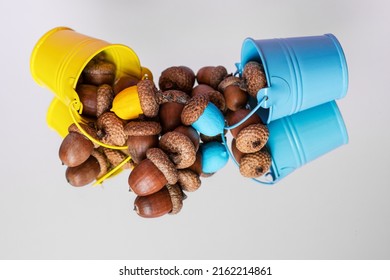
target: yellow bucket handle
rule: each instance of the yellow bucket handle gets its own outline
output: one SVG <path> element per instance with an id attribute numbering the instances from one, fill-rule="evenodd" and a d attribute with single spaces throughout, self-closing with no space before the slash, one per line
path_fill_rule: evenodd
<path id="1" fill-rule="evenodd" d="M 78 103 L 77 99 L 71 102 L 71 104 L 69 106 L 69 112 L 71 116 L 73 121 L 82 134 L 94 143 L 107 148 L 117 150 L 125 150 L 129 147 L 125 146 L 114 146 L 107 144 L 104 143 L 94 138 L 87 133 L 81 126 L 77 120 L 75 114 L 77 113 L 77 109 L 75 108 L 81 108 L 79 109 L 81 112 L 82 108 L 82 103 Z"/>
<path id="2" fill-rule="evenodd" d="M 100 141 L 94 138 L 85 131 L 81 126 L 77 120 L 75 114 L 78 114 L 78 109 L 81 113 L 82 109 L 82 103 L 80 103 L 76 100 L 75 100 L 73 101 L 72 101 L 68 108 L 69 108 L 69 112 L 73 121 L 82 134 L 94 143 L 95 143 L 106 148 L 117 150 L 123 150 L 127 149 L 127 146 L 114 146 L 103 143 Z M 124 166 L 125 164 L 131 160 L 131 156 L 128 156 L 120 163 L 108 172 L 96 180 L 93 186 L 101 185 L 103 181 L 114 175 L 118 172 L 121 172 L 120 168 Z"/>
<path id="3" fill-rule="evenodd" d="M 107 179 L 113 175 L 118 171 L 121 171 L 120 168 L 129 161 L 131 160 L 131 157 L 129 156 L 126 158 L 114 168 L 96 180 L 96 182 L 92 185 L 94 186 L 101 185 L 103 181 Z"/>

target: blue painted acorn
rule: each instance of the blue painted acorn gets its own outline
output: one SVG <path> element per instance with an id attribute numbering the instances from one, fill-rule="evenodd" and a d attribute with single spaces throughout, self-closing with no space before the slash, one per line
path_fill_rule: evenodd
<path id="1" fill-rule="evenodd" d="M 229 159 L 229 155 L 225 146 L 221 143 L 216 141 L 205 143 L 200 144 L 200 146 L 195 163 L 189 168 L 202 177 L 207 177 L 215 173 L 224 167 L 227 163 Z"/>
<path id="2" fill-rule="evenodd" d="M 214 141 L 212 142 L 205 143 L 200 146 L 202 158 L 202 171 L 205 173 L 214 173 L 223 168 L 227 163 L 229 159 L 229 155 L 225 146 L 221 143 Z"/>
<path id="3" fill-rule="evenodd" d="M 181 120 L 184 125 L 190 125 L 195 128 L 198 132 L 208 136 L 215 136 L 222 133 L 224 129 L 225 121 L 224 117 L 222 113 L 213 103 L 209 102 L 209 97 L 204 94 L 199 94 L 192 97 L 187 103 L 183 109 L 181 116 Z"/>

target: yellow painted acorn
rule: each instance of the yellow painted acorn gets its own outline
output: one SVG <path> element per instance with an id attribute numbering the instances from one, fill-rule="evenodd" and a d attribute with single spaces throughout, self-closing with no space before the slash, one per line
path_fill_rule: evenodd
<path id="1" fill-rule="evenodd" d="M 119 117 L 124 120 L 136 119 L 142 114 L 148 117 L 154 117 L 158 115 L 159 104 L 157 103 L 156 96 L 157 89 L 152 80 L 144 79 L 137 83 L 137 85 L 126 88 L 117 94 L 114 99 L 112 105 L 111 111 L 115 113 Z"/>

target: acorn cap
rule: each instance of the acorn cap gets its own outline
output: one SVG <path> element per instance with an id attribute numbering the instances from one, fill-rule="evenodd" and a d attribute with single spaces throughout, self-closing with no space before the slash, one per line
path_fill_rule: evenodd
<path id="1" fill-rule="evenodd" d="M 174 165 L 170 160 L 168 156 L 162 150 L 158 148 L 149 148 L 146 153 L 146 157 L 163 173 L 169 184 L 173 185 L 174 183 L 175 185 L 178 180 L 178 173 Z"/>
<path id="2" fill-rule="evenodd" d="M 243 155 L 241 159 L 240 164 L 239 170 L 242 176 L 246 177 L 253 178 L 259 177 L 263 175 L 270 169 L 272 160 L 270 155 L 267 150 L 264 149 L 257 152 Z"/>
<path id="3" fill-rule="evenodd" d="M 171 212 L 168 213 L 171 214 L 175 214 L 179 213 L 182 208 L 183 204 L 183 195 L 180 187 L 177 185 L 176 184 L 172 185 L 168 184 L 166 186 L 169 192 L 171 198 L 172 204 L 172 208 Z"/>
<path id="4" fill-rule="evenodd" d="M 105 112 L 97 119 L 98 135 L 100 134 L 102 142 L 106 144 L 118 146 L 123 146 L 126 142 L 126 136 L 124 132 L 123 121 L 112 112 Z"/>
<path id="5" fill-rule="evenodd" d="M 157 103 L 161 105 L 162 104 L 170 102 L 173 102 L 182 104 L 186 104 L 190 98 L 190 96 L 186 93 L 182 91 L 178 90 L 168 90 L 164 91 L 159 91 L 156 93 L 156 97 Z"/>
<path id="6" fill-rule="evenodd" d="M 112 84 L 115 79 L 116 65 L 108 61 L 106 61 L 102 59 L 94 58 L 86 65 L 82 72 L 84 80 L 89 84 L 98 85 L 96 86 L 103 84 Z"/>
<path id="7" fill-rule="evenodd" d="M 160 139 L 159 145 L 161 149 L 163 149 L 168 155 L 176 166 L 177 169 L 182 169 L 186 168 L 190 166 L 195 162 L 196 158 L 196 152 L 195 147 L 193 143 L 190 138 L 180 132 L 172 131 L 173 132 L 168 132 L 163 135 Z"/>
<path id="8" fill-rule="evenodd" d="M 162 129 L 160 123 L 153 121 L 129 121 L 131 122 L 127 123 L 124 129 L 125 134 L 129 136 L 149 136 L 156 135 L 160 134 Z"/>
<path id="9" fill-rule="evenodd" d="M 164 70 L 161 74 L 159 80 L 159 87 L 162 91 L 171 90 L 179 90 L 190 93 L 195 82 L 195 75 L 193 71 L 189 68 L 185 66 L 173 66 Z"/>
<path id="10" fill-rule="evenodd" d="M 144 79 L 137 83 L 137 89 L 140 102 L 141 108 L 143 112 L 146 117 L 153 117 L 157 116 L 159 107 L 156 100 L 156 95 L 157 89 L 152 80 Z"/>
<path id="11" fill-rule="evenodd" d="M 114 94 L 113 90 L 111 86 L 107 84 L 103 84 L 97 88 L 97 107 L 96 116 L 98 117 L 105 112 L 110 110 L 112 106 L 112 103 L 114 98 Z"/>
<path id="12" fill-rule="evenodd" d="M 227 76 L 222 80 L 218 86 L 218 90 L 223 93 L 226 87 L 230 86 L 231 85 L 235 85 L 239 86 L 241 83 L 241 79 L 239 77 L 233 76 Z"/>
<path id="13" fill-rule="evenodd" d="M 204 94 L 199 94 L 197 95 L 192 97 L 188 102 L 183 109 L 181 116 L 181 120 L 184 125 L 190 125 L 196 121 L 203 113 L 208 104 L 209 100 L 208 96 Z"/>
<path id="14" fill-rule="evenodd" d="M 267 126 L 258 122 L 257 124 L 252 124 L 242 129 L 238 134 L 236 138 L 236 146 L 238 150 L 244 153 L 251 153 L 256 152 L 260 150 L 264 147 L 268 140 L 269 136 L 269 132 Z"/>
<path id="15" fill-rule="evenodd" d="M 247 91 L 251 96 L 256 97 L 259 90 L 265 87 L 266 87 L 267 83 L 265 73 L 264 73 L 262 65 L 260 63 L 253 61 L 249 61 L 244 67 L 243 73 L 242 76 L 247 86 Z"/>
<path id="16" fill-rule="evenodd" d="M 98 178 L 102 176 L 107 173 L 109 164 L 108 164 L 106 156 L 103 153 L 96 149 L 94 149 L 91 154 L 94 158 L 95 157 L 98 162 L 100 167 L 100 171 L 96 178 Z"/>
<path id="17" fill-rule="evenodd" d="M 120 150 L 116 150 L 107 148 L 103 148 L 104 153 L 106 156 L 111 165 L 115 167 L 116 166 L 120 164 L 121 162 L 127 158 L 127 155 L 126 155 L 122 152 Z M 122 169 L 133 169 L 134 167 L 134 163 L 131 161 L 127 162 L 122 166 Z"/>
<path id="18" fill-rule="evenodd" d="M 201 185 L 201 181 L 199 175 L 197 174 L 193 171 L 189 169 L 184 169 L 182 170 L 178 170 L 178 182 L 181 187 L 184 191 L 192 192 L 197 190 Z"/>
<path id="19" fill-rule="evenodd" d="M 84 131 L 90 136 L 95 139 L 98 139 L 98 137 L 96 129 L 88 125 L 83 123 L 79 123 L 79 124 Z M 79 129 L 75 123 L 72 123 L 68 128 L 68 132 L 74 132 L 84 135 Z M 94 142 L 93 141 L 94 147 L 94 148 L 98 148 L 100 146 Z"/>
<path id="20" fill-rule="evenodd" d="M 213 91 L 207 92 L 208 98 L 209 96 L 209 101 L 213 103 L 220 111 L 225 112 L 227 108 L 226 105 L 225 97 L 224 96 L 221 92 L 214 90 Z"/>
<path id="21" fill-rule="evenodd" d="M 217 66 L 212 70 L 210 80 L 210 84 L 213 88 L 217 89 L 219 84 L 227 75 L 228 74 L 226 68 L 223 66 Z"/>

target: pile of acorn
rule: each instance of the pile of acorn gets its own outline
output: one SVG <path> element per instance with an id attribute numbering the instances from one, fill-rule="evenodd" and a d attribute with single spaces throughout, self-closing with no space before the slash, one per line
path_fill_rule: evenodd
<path id="1" fill-rule="evenodd" d="M 101 53 L 89 62 L 80 76 L 76 90 L 83 106 L 82 115 L 83 122 L 70 125 L 68 135 L 64 138 L 59 150 L 59 158 L 66 167 L 66 179 L 73 187 L 85 186 L 100 178 L 119 165 L 130 172 L 128 179 L 129 189 L 137 196 L 134 202 L 134 208 L 141 217 L 158 217 L 168 213 L 175 214 L 181 210 L 186 193 L 196 191 L 201 185 L 200 177 L 209 177 L 225 166 L 229 158 L 227 148 L 223 143 L 228 127 L 237 123 L 249 114 L 248 101 L 249 95 L 256 97 L 258 90 L 267 86 L 262 64 L 255 62 L 250 62 L 246 64 L 241 77 L 229 74 L 224 66 L 207 66 L 202 68 L 195 74 L 190 68 L 183 66 L 172 66 L 162 72 L 158 82 L 159 90 L 152 80 L 145 76 L 140 79 L 129 75 L 116 76 L 116 66 Z M 230 130 L 233 137 L 231 149 L 238 164 L 242 176 L 253 178 L 261 176 L 269 170 L 271 163 L 271 157 L 265 146 L 268 139 L 268 130 L 255 113 L 240 125 Z"/>

